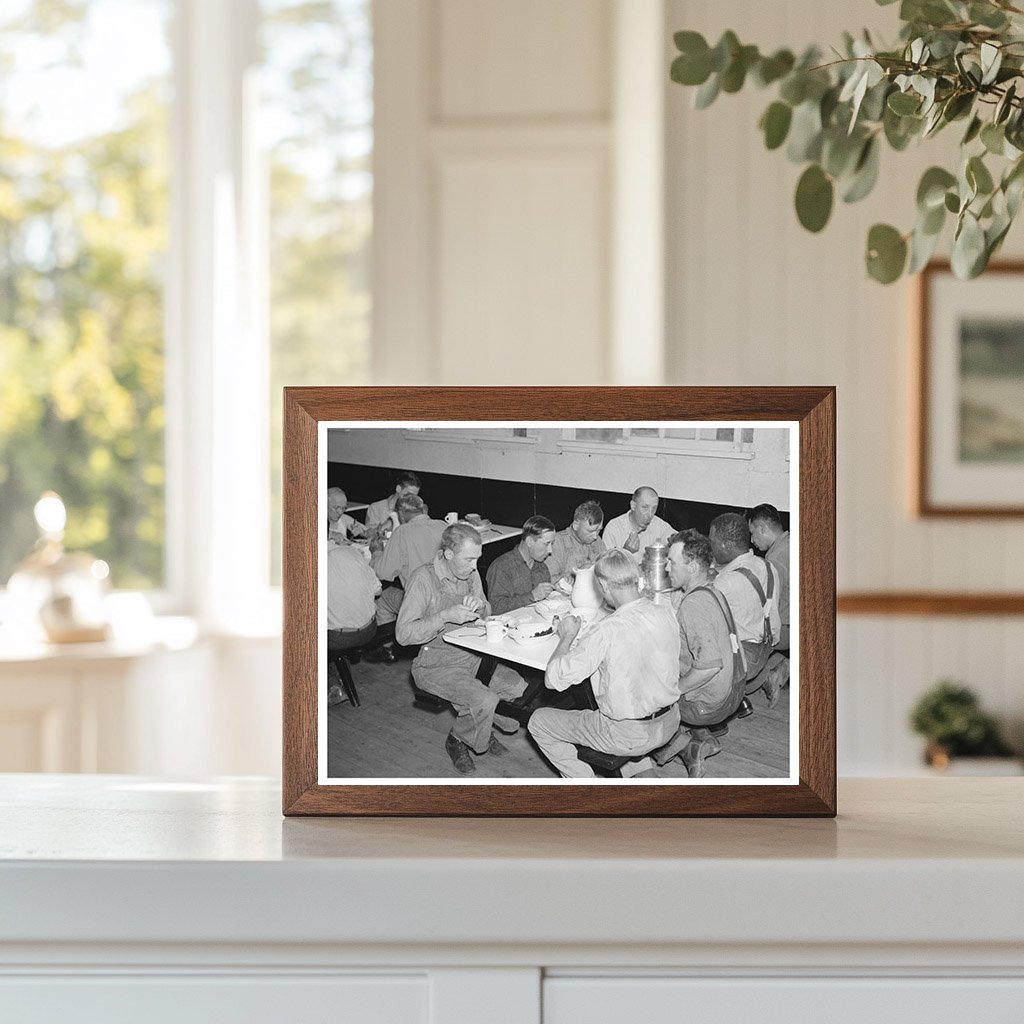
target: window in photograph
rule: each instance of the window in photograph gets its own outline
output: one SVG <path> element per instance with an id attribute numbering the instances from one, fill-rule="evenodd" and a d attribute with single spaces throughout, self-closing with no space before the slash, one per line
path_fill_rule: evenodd
<path id="1" fill-rule="evenodd" d="M 368 375 L 371 302 L 370 245 L 372 224 L 373 60 L 370 0 L 332 0 L 313 4 L 299 0 L 262 0 L 261 134 L 268 162 L 269 228 L 269 396 L 271 508 L 271 564 L 274 584 L 279 583 L 281 483 L 281 390 L 283 386 L 366 383 Z"/>
<path id="2" fill-rule="evenodd" d="M 165 580 L 164 285 L 168 214 L 168 120 L 171 98 L 171 0 L 90 0 L 58 4 L 37 0 L 7 0 L 0 15 L 0 333 L 0 506 L 4 511 L 4 529 L 0 537 L 0 584 L 37 539 L 32 508 L 44 490 L 58 491 L 68 507 L 67 547 L 88 550 L 109 563 L 113 585 L 120 588 L 159 588 Z"/>
<path id="3" fill-rule="evenodd" d="M 596 427 L 576 428 L 566 432 L 568 440 L 621 446 L 627 448 L 652 448 L 670 452 L 726 450 L 748 451 L 754 442 L 754 428 L 730 427 L 697 428 L 693 427 L 648 427 L 626 426 L 622 427 Z"/>

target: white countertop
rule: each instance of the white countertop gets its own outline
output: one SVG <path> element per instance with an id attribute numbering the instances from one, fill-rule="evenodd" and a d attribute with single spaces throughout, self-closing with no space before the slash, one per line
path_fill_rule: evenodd
<path id="1" fill-rule="evenodd" d="M 1011 779 L 842 780 L 837 820 L 554 819 L 283 819 L 276 782 L 232 779 L 189 782 L 126 777 L 0 775 L 0 942 L 156 941 L 307 942 L 472 946 L 522 944 L 676 944 L 712 943 L 951 943 L 1022 947 L 1024 931 L 1024 782 Z"/>

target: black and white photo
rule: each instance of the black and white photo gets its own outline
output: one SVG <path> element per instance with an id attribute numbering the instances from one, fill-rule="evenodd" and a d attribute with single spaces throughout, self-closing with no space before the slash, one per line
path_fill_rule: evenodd
<path id="1" fill-rule="evenodd" d="M 704 420 L 643 422 L 323 422 L 319 424 L 318 661 L 319 782 L 324 785 L 372 783 L 516 784 L 781 785 L 798 782 L 798 423 Z"/>

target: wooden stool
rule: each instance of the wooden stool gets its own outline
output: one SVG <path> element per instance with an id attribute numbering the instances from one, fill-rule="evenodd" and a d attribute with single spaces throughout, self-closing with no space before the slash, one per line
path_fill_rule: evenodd
<path id="1" fill-rule="evenodd" d="M 343 691 L 353 706 L 361 706 L 351 671 L 347 656 L 351 652 L 345 651 L 328 652 L 328 663 L 334 665 L 340 677 Z"/>
<path id="2" fill-rule="evenodd" d="M 340 677 L 343 691 L 353 706 L 361 706 L 358 694 L 351 672 L 351 667 L 348 659 L 350 655 L 357 653 L 361 654 L 394 640 L 394 622 L 378 627 L 374 636 L 362 644 L 351 648 L 327 650 L 327 659 L 329 664 L 333 664 L 337 670 Z"/>
<path id="3" fill-rule="evenodd" d="M 637 761 L 649 755 L 616 755 L 596 750 L 581 744 L 575 744 L 579 759 L 593 768 L 600 774 L 609 777 L 622 777 L 622 767 L 632 761 Z"/>

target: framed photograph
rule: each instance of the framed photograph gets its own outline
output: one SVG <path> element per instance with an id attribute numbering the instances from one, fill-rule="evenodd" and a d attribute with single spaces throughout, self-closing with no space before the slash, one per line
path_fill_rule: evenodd
<path id="1" fill-rule="evenodd" d="M 284 726 L 283 807 L 285 815 L 518 816 L 835 815 L 835 392 L 833 388 L 324 388 L 284 389 Z"/>
<path id="2" fill-rule="evenodd" d="M 933 263 L 921 274 L 919 289 L 919 373 L 917 511 L 923 517 L 1024 516 L 1024 304 L 1020 301 L 1024 282 L 1024 263 L 992 264 L 981 277 L 967 281 L 957 280 L 947 263 Z"/>

